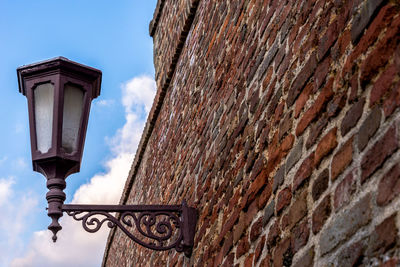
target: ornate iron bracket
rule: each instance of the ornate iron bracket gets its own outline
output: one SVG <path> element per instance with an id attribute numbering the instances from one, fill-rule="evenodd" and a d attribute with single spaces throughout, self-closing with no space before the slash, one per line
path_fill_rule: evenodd
<path id="1" fill-rule="evenodd" d="M 187 257 L 190 257 L 194 243 L 194 237 L 197 218 L 197 214 L 196 209 L 187 206 L 184 200 L 181 205 L 82 205 L 64 204 L 61 209 L 76 220 L 81 221 L 84 229 L 88 232 L 93 233 L 98 231 L 106 221 L 109 228 L 119 227 L 131 240 L 149 249 L 160 251 L 167 250 L 175 248 L 176 252 L 184 252 Z M 114 213 L 120 213 L 119 217 Z"/>

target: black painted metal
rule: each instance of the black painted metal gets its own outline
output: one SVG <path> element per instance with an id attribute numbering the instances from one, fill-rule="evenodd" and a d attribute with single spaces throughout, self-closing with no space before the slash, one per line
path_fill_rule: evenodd
<path id="1" fill-rule="evenodd" d="M 98 231 L 105 222 L 109 228 L 119 227 L 130 239 L 142 246 L 154 250 L 160 251 L 174 249 L 178 252 L 184 252 L 186 256 L 190 257 L 194 243 L 194 233 L 197 220 L 196 210 L 187 206 L 185 201 L 180 205 L 80 205 L 64 204 L 61 209 L 76 220 L 82 222 L 82 227 L 88 232 L 93 233 Z M 111 213 L 120 213 L 122 214 L 118 217 Z"/>

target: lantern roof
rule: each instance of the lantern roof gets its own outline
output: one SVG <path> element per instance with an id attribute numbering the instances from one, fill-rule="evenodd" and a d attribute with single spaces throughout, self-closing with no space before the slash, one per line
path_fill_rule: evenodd
<path id="1" fill-rule="evenodd" d="M 101 83 L 102 73 L 100 70 L 72 61 L 64 57 L 56 57 L 54 58 L 19 67 L 17 70 L 19 89 L 20 93 L 26 95 L 25 85 L 23 81 L 25 78 L 41 76 L 42 74 L 57 73 L 61 72 L 67 75 L 76 76 L 80 78 L 88 81 L 92 84 L 93 88 L 92 93 L 93 91 L 92 99 L 97 98 L 100 94 Z"/>

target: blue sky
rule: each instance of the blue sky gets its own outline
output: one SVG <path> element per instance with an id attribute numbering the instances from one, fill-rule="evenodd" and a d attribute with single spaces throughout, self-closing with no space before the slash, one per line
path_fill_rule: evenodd
<path id="1" fill-rule="evenodd" d="M 62 55 L 74 61 L 100 69 L 103 73 L 101 96 L 92 103 L 84 154 L 80 173 L 70 176 L 67 180 L 67 202 L 77 202 L 84 201 L 92 203 L 109 202 L 118 202 L 120 193 L 135 152 L 147 114 L 151 106 L 155 90 L 152 44 L 152 40 L 148 33 L 149 23 L 153 16 L 156 0 L 119 0 L 115 1 L 101 0 L 65 0 L 61 1 L 47 0 L 0 0 L 0 9 L 3 13 L 0 17 L 0 121 L 2 125 L 0 136 L 0 266 L 52 266 L 58 259 L 49 259 L 49 250 L 69 251 L 71 262 L 66 258 L 61 266 L 98 266 L 103 252 L 107 231 L 103 231 L 96 237 L 78 232 L 78 223 L 68 221 L 63 216 L 65 226 L 56 244 L 52 244 L 47 228 L 50 219 L 46 216 L 45 177 L 32 171 L 29 138 L 28 119 L 26 98 L 18 92 L 16 70 L 19 66 Z M 69 226 L 73 234 L 64 235 Z"/>

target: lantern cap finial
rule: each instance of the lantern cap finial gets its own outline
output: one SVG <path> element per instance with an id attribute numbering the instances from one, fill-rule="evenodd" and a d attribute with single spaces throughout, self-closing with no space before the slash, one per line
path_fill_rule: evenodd
<path id="1" fill-rule="evenodd" d="M 93 99 L 100 95 L 102 72 L 98 69 L 81 64 L 71 60 L 65 57 L 60 56 L 54 58 L 18 67 L 17 70 L 19 89 L 20 93 L 26 96 L 26 91 L 24 81 L 25 78 L 41 76 L 45 73 L 58 73 L 62 72 L 67 73 L 73 76 L 77 76 L 86 80 L 93 84 Z"/>

